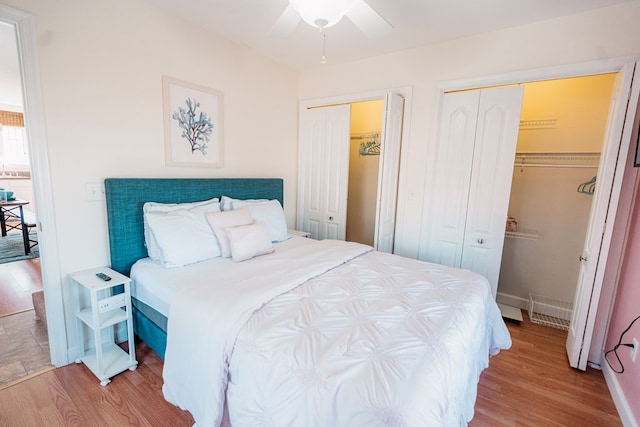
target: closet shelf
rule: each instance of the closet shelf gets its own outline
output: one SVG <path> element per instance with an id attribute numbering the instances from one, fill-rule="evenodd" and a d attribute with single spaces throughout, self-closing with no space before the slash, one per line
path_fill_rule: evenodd
<path id="1" fill-rule="evenodd" d="M 530 230 L 523 230 L 514 232 L 510 231 L 506 231 L 505 233 L 505 237 L 528 240 L 537 240 L 538 238 L 538 234 L 536 231 Z"/>
<path id="2" fill-rule="evenodd" d="M 541 167 L 552 168 L 556 167 L 563 168 L 598 168 L 599 165 L 600 153 L 516 153 L 514 164 L 515 167 L 520 167 L 522 172 L 523 168 L 532 167 Z"/>

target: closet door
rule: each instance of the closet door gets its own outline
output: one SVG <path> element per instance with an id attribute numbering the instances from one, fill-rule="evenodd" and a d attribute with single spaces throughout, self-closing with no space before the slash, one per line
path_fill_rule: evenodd
<path id="1" fill-rule="evenodd" d="M 301 117 L 298 206 L 298 228 L 311 233 L 310 237 L 316 239 L 335 239 L 344 240 L 346 236 L 346 223 L 350 129 L 350 113 L 351 109 L 349 105 L 336 106 L 308 109 L 304 111 Z"/>
<path id="2" fill-rule="evenodd" d="M 429 224 L 431 228 L 420 259 L 455 267 L 461 266 L 468 199 L 473 157 L 480 91 L 466 91 L 445 94 L 440 108 L 439 127 L 433 174 L 434 178 L 434 192 L 432 200 L 426 202 L 425 208 L 430 214 Z"/>
<path id="3" fill-rule="evenodd" d="M 448 93 L 444 95 L 440 114 L 435 167 L 433 178 L 433 198 L 425 202 L 430 228 L 421 259 L 454 267 L 466 268 L 483 275 L 489 280 L 495 298 L 504 241 L 504 237 L 523 91 L 523 87 L 512 86 L 500 88 Z"/>
<path id="4" fill-rule="evenodd" d="M 633 131 L 633 119 L 638 100 L 638 89 L 636 83 L 640 77 L 640 70 L 636 62 L 635 66 L 627 65 L 618 73 L 614 86 L 604 144 L 598 172 L 598 185 L 596 185 L 583 251 L 579 258 L 580 268 L 573 310 L 566 345 L 570 366 L 582 370 L 586 370 L 591 342 L 611 244 L 614 222 L 616 216 L 627 157 Z"/>
<path id="5" fill-rule="evenodd" d="M 374 238 L 374 246 L 378 251 L 392 253 L 394 241 L 398 185 L 404 105 L 404 100 L 400 95 L 389 93 L 385 98 L 385 109 L 382 132 L 381 157 L 378 180 L 378 213 L 376 217 L 376 222 Z"/>
<path id="6" fill-rule="evenodd" d="M 519 85 L 499 88 L 481 90 L 478 108 L 478 115 L 467 212 L 461 267 L 482 274 L 490 281 L 495 298 L 496 295 L 504 242 L 505 229 L 512 181 L 513 165 L 515 155 L 524 87 Z"/>

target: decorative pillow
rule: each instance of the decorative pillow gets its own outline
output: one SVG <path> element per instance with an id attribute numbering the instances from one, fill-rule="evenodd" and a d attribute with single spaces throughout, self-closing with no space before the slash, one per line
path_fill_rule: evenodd
<path id="1" fill-rule="evenodd" d="M 244 261 L 258 256 L 274 252 L 275 249 L 271 241 L 269 230 L 264 222 L 256 222 L 250 225 L 246 225 L 227 228 L 227 231 L 231 249 L 232 257 L 232 261 L 237 262 Z"/>
<path id="2" fill-rule="evenodd" d="M 147 218 L 147 214 L 152 212 L 159 213 L 165 213 L 180 210 L 192 210 L 195 212 L 205 213 L 211 211 L 220 211 L 220 205 L 218 197 L 212 199 L 198 202 L 188 203 L 168 204 L 153 202 L 146 202 L 143 206 L 143 223 L 144 227 L 145 243 L 149 257 L 155 260 L 161 260 L 161 254 L 158 245 L 149 229 Z"/>
<path id="3" fill-rule="evenodd" d="M 254 221 L 263 221 L 269 230 L 272 242 L 277 242 L 285 240 L 291 237 L 288 234 L 286 221 L 283 209 L 278 200 L 277 199 L 258 202 L 252 202 L 237 200 L 232 203 L 234 209 L 237 209 L 245 207 L 251 211 L 251 216 Z"/>
<path id="4" fill-rule="evenodd" d="M 256 203 L 265 202 L 269 200 L 267 199 L 246 199 L 244 200 L 236 199 L 226 196 L 222 196 L 221 199 L 221 205 L 222 211 L 229 211 L 237 208 L 233 206 L 233 201 L 241 201 L 247 203 Z"/>
<path id="5" fill-rule="evenodd" d="M 220 256 L 220 249 L 216 238 L 202 213 L 187 209 L 178 209 L 170 212 L 150 212 L 146 215 L 150 231 L 158 246 L 161 264 L 166 268 L 178 267 Z"/>
<path id="6" fill-rule="evenodd" d="M 217 212 L 211 212 L 206 214 L 206 219 L 218 240 L 220 246 L 222 257 L 228 258 L 232 256 L 227 229 L 230 227 L 252 224 L 253 222 L 250 209 L 238 209 L 236 210 Z"/>

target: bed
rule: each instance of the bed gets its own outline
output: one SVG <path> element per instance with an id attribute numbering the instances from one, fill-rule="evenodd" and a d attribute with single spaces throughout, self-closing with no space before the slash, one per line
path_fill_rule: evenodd
<path id="1" fill-rule="evenodd" d="M 259 199 L 283 204 L 283 182 L 279 179 L 135 179 L 121 178 L 105 180 L 111 268 L 132 277 L 134 332 L 165 360 L 163 392 L 168 401 L 191 412 L 198 426 L 217 426 L 223 421 L 232 425 L 383 426 L 465 425 L 472 418 L 479 376 L 493 354 L 510 347 L 511 339 L 492 296 L 487 280 L 474 273 L 373 251 L 370 247 L 351 242 L 319 241 L 288 235 L 277 240 L 266 255 L 235 259 L 237 244 L 232 258 L 214 257 L 171 269 L 148 257 L 143 210 L 146 202 L 170 204 L 208 201 L 225 196 L 246 208 L 245 199 Z M 225 228 L 235 238 L 255 226 L 272 232 L 270 225 L 257 220 L 246 226 Z"/>

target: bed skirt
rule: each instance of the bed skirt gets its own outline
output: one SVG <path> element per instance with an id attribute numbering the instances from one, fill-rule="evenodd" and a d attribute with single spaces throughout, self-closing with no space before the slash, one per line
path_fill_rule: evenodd
<path id="1" fill-rule="evenodd" d="M 132 309 L 134 333 L 143 341 L 164 361 L 167 339 L 166 329 L 167 319 L 163 315 L 157 312 L 145 304 L 132 297 Z"/>

